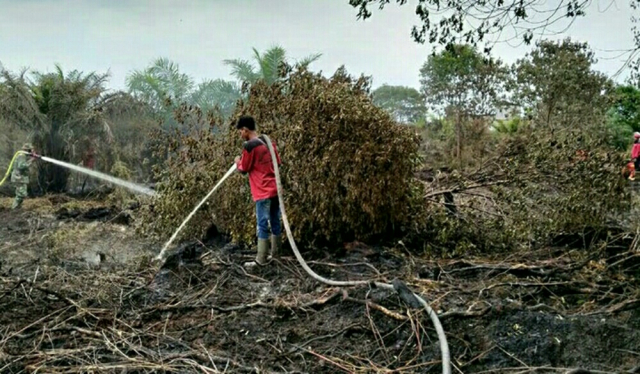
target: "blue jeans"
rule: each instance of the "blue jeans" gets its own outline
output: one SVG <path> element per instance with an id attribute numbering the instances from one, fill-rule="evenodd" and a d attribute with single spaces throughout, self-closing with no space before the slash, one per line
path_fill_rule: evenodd
<path id="1" fill-rule="evenodd" d="M 269 224 L 271 228 L 271 234 L 275 236 L 281 235 L 282 230 L 281 229 L 280 219 L 281 215 L 278 198 L 277 196 L 275 197 L 256 201 L 257 231 L 258 239 L 269 239 Z"/>

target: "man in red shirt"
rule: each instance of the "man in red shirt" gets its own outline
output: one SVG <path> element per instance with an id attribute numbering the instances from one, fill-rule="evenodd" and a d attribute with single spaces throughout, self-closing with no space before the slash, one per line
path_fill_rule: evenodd
<path id="1" fill-rule="evenodd" d="M 238 170 L 244 174 L 248 174 L 252 197 L 256 206 L 258 246 L 256 260 L 257 264 L 262 265 L 266 263 L 270 243 L 271 245 L 271 256 L 277 259 L 281 246 L 281 227 L 280 220 L 281 216 L 274 170 L 269 150 L 263 137 L 257 135 L 255 121 L 251 116 L 241 116 L 236 125 L 242 139 L 246 141 L 243 146 L 242 156 L 235 159 Z M 274 142 L 272 142 L 278 165 L 280 165 L 281 161 Z M 269 224 L 271 228 L 271 238 L 269 234 Z"/>

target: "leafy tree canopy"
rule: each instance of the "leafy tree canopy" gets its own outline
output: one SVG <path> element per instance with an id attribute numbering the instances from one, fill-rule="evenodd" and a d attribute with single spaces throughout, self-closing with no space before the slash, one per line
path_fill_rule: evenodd
<path id="1" fill-rule="evenodd" d="M 634 131 L 640 131 L 640 91 L 637 87 L 629 85 L 615 87 L 614 96 L 614 100 L 612 108 L 616 121 L 630 128 Z"/>
<path id="2" fill-rule="evenodd" d="M 135 70 L 128 75 L 126 81 L 129 91 L 133 96 L 147 102 L 164 122 L 166 127 L 172 128 L 177 126 L 173 113 L 180 104 L 196 105 L 205 113 L 217 107 L 223 116 L 228 117 L 233 112 L 236 102 L 240 97 L 240 91 L 236 84 L 219 79 L 215 80 L 209 80 L 196 84 L 190 76 L 181 72 L 177 64 L 165 58 L 158 58 L 149 66 L 143 70 Z"/>
<path id="3" fill-rule="evenodd" d="M 383 85 L 372 92 L 372 99 L 374 104 L 390 113 L 399 123 L 410 124 L 415 123 L 425 117 L 426 113 L 426 109 L 425 100 L 418 90 L 410 87 Z"/>
<path id="4" fill-rule="evenodd" d="M 640 90 L 634 86 L 630 85 L 616 87 L 613 96 L 613 103 L 607 114 L 607 122 L 612 146 L 619 150 L 625 150 L 629 148 L 632 140 L 632 135 L 634 131 L 640 131 Z"/>
<path id="5" fill-rule="evenodd" d="M 606 93 L 613 88 L 612 82 L 603 74 L 594 70 L 595 58 L 587 43 L 575 42 L 568 38 L 561 41 L 552 41 L 546 40 L 538 42 L 535 49 L 527 54 L 524 58 L 517 61 L 513 68 L 514 79 L 509 86 L 513 94 L 512 102 L 517 105 L 522 106 L 524 110 L 534 113 L 540 121 L 549 125 L 561 115 L 565 124 L 572 122 L 583 121 L 586 117 L 603 114 L 609 107 L 609 97 Z"/>
<path id="6" fill-rule="evenodd" d="M 431 106 L 441 111 L 447 108 L 453 108 L 459 113 L 466 115 L 488 115 L 494 112 L 502 89 L 506 71 L 501 61 L 486 57 L 481 54 L 473 47 L 469 45 L 453 45 L 435 55 L 431 55 L 420 70 L 422 92 Z"/>

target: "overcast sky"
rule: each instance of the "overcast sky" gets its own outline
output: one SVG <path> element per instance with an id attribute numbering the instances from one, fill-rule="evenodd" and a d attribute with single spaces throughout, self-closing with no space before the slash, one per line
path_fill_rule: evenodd
<path id="1" fill-rule="evenodd" d="M 391 5 L 365 22 L 356 20 L 357 11 L 349 5 L 347 0 L 137 0 L 0 0 L 0 61 L 6 69 L 15 70 L 25 67 L 43 71 L 52 70 L 54 63 L 60 63 L 65 70 L 111 72 L 110 88 L 124 88 L 126 75 L 133 69 L 142 69 L 156 57 L 166 57 L 178 63 L 182 71 L 199 80 L 207 78 L 230 79 L 228 67 L 223 64 L 223 59 L 252 57 L 252 47 L 263 50 L 276 43 L 282 45 L 294 59 L 318 52 L 323 56 L 311 67 L 331 74 L 343 63 L 350 73 L 373 75 L 375 87 L 384 83 L 419 87 L 419 69 L 431 51 L 431 46 L 415 44 L 410 35 L 411 26 L 417 22 L 412 1 L 401 7 Z M 623 63 L 616 51 L 633 47 L 631 12 L 627 1 L 594 0 L 587 17 L 576 22 L 564 35 L 589 43 L 600 60 L 596 68 L 610 75 L 615 73 Z M 515 47 L 503 43 L 495 46 L 494 55 L 512 63 L 529 49 L 525 46 Z"/>

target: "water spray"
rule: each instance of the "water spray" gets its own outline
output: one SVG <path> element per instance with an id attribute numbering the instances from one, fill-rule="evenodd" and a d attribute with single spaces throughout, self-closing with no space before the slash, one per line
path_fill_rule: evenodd
<path id="1" fill-rule="evenodd" d="M 161 251 L 154 259 L 159 261 L 163 259 L 164 254 L 168 248 L 175 239 L 179 233 L 195 214 L 198 210 L 204 203 L 219 187 L 237 168 L 237 165 L 234 163 L 228 171 L 210 191 L 199 203 L 191 212 L 182 223 L 166 243 Z"/>
<path id="2" fill-rule="evenodd" d="M 156 196 L 156 192 L 153 190 L 143 186 L 117 178 L 110 175 L 86 168 L 44 156 L 38 156 L 42 160 L 48 162 L 91 176 L 122 187 L 137 193 L 144 194 L 150 196 Z"/>
<path id="3" fill-rule="evenodd" d="M 21 150 L 15 153 L 2 180 L 0 182 L 0 186 L 2 186 L 8 178 L 11 173 L 14 162 L 20 154 L 24 154 L 34 158 L 76 171 L 108 182 L 122 187 L 137 193 L 144 194 L 150 196 L 155 196 L 156 192 L 150 189 L 140 185 L 117 178 L 110 175 L 69 163 L 61 161 L 48 157 L 39 155 L 33 152 L 28 152 Z"/>

